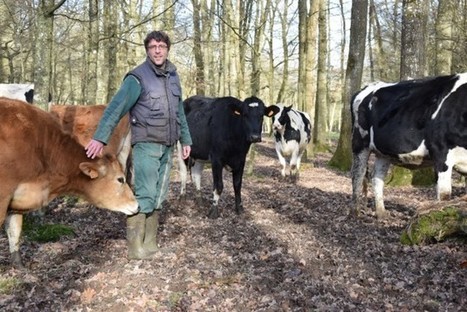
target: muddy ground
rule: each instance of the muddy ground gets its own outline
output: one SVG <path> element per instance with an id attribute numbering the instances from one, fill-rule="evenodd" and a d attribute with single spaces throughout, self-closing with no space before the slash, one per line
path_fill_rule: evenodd
<path id="1" fill-rule="evenodd" d="M 463 265 L 467 259 L 467 246 L 457 239 L 425 246 L 403 246 L 399 241 L 400 234 L 419 207 L 435 199 L 435 188 L 390 188 L 386 190 L 386 206 L 390 214 L 386 221 L 377 221 L 370 207 L 357 219 L 347 217 L 351 196 L 350 174 L 328 169 L 326 163 L 331 154 L 321 154 L 302 164 L 300 180 L 295 184 L 280 178 L 280 167 L 270 140 L 256 145 L 258 152 L 253 176 L 244 177 L 243 200 L 246 212 L 238 217 L 233 210 L 233 194 L 230 174 L 224 174 L 225 191 L 221 199 L 221 218 L 214 220 L 206 218 L 211 190 L 210 172 L 205 170 L 203 194 L 206 199 L 205 205 L 198 205 L 192 200 L 178 201 L 179 181 L 175 171 L 169 201 L 160 235 L 161 250 L 150 260 L 126 260 L 125 216 L 95 208 L 83 203 L 69 207 L 62 201 L 55 201 L 44 217 L 43 222 L 64 224 L 72 227 L 75 234 L 53 243 L 40 243 L 24 240 L 21 250 L 27 271 L 14 270 L 9 264 L 8 243 L 3 229 L 0 235 L 0 280 L 16 281 L 16 286 L 0 295 L 0 311 L 467 311 L 467 269 Z M 193 195 L 193 185 L 188 184 L 188 192 Z M 462 192 L 461 187 L 454 189 L 458 195 Z"/>

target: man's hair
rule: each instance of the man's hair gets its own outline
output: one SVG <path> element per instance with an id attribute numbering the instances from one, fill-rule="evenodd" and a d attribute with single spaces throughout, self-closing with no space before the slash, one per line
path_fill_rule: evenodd
<path id="1" fill-rule="evenodd" d="M 144 45 L 146 50 L 148 49 L 148 45 L 151 40 L 153 39 L 159 42 L 163 42 L 167 44 L 168 50 L 170 50 L 171 42 L 169 37 L 165 32 L 161 31 L 153 31 L 149 33 L 148 34 L 144 40 Z"/>

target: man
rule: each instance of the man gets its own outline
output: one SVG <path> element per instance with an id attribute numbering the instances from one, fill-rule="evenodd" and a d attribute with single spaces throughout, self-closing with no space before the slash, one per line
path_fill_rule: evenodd
<path id="1" fill-rule="evenodd" d="M 145 61 L 126 75 L 120 88 L 113 98 L 104 112 L 93 138 L 85 148 L 88 157 L 93 158 L 101 154 L 104 146 L 108 141 L 113 130 L 123 116 L 129 112 L 131 125 L 132 139 L 132 160 L 134 168 L 134 187 L 135 195 L 139 205 L 139 213 L 127 218 L 127 230 L 128 258 L 133 259 L 141 259 L 150 258 L 157 250 L 157 233 L 161 206 L 167 195 L 172 163 L 172 156 L 175 143 L 180 140 L 182 147 L 182 155 L 185 160 L 190 154 L 192 141 L 187 124 L 181 96 L 181 85 L 175 66 L 167 59 L 171 43 L 169 37 L 163 31 L 153 31 L 146 36 L 144 43 L 147 57 Z"/>

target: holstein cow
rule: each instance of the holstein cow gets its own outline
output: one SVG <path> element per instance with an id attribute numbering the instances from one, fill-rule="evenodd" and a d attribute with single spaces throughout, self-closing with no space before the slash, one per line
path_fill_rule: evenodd
<path id="1" fill-rule="evenodd" d="M 33 103 L 34 89 L 34 84 L 30 83 L 25 83 L 27 84 L 0 84 L 0 97 L 6 97 L 11 99 L 15 99 L 25 101 L 29 103 Z"/>
<path id="2" fill-rule="evenodd" d="M 352 168 L 353 206 L 351 212 L 358 214 L 366 199 L 362 193 L 369 156 L 372 152 L 376 155 L 374 164 L 373 191 L 375 196 L 376 216 L 381 219 L 386 214 L 383 198 L 384 179 L 391 163 L 410 168 L 433 165 L 437 176 L 437 200 L 447 200 L 451 194 L 451 175 L 453 169 L 463 174 L 467 174 L 467 73 L 461 74 L 391 83 L 376 83 L 368 86 L 353 96 L 351 104 L 353 164 Z"/>
<path id="3" fill-rule="evenodd" d="M 187 162 L 192 169 L 192 177 L 199 195 L 201 187 L 201 175 L 205 162 L 209 161 L 212 167 L 213 187 L 213 201 L 208 216 L 215 219 L 219 216 L 218 205 L 219 198 L 223 190 L 223 167 L 232 172 L 233 184 L 235 196 L 235 205 L 236 213 L 240 214 L 243 210 L 241 195 L 242 178 L 247 154 L 252 143 L 261 142 L 261 135 L 263 116 L 271 117 L 278 112 L 278 107 L 274 106 L 265 107 L 264 103 L 256 97 L 250 97 L 242 101 L 233 97 L 210 98 L 199 96 L 187 98 L 184 103 L 187 120 L 193 142 L 190 158 Z M 186 169 L 184 161 L 179 161 L 182 173 L 181 191 L 183 196 L 185 191 L 186 177 Z"/>
<path id="4" fill-rule="evenodd" d="M 65 131 L 73 135 L 76 139 L 83 147 L 87 145 L 92 138 L 105 109 L 106 105 L 49 105 L 49 111 L 53 116 L 57 118 Z M 104 153 L 115 154 L 125 170 L 127 164 L 127 160 L 131 150 L 131 135 L 128 115 L 122 118 L 114 130 L 108 143 L 104 148 Z"/>
<path id="5" fill-rule="evenodd" d="M 301 159 L 308 143 L 311 141 L 311 132 L 312 128 L 310 118 L 308 114 L 294 109 L 290 106 L 285 106 L 278 103 L 279 113 L 273 116 L 273 121 L 272 126 L 275 139 L 275 147 L 282 169 L 281 174 L 284 178 L 286 175 L 286 170 L 287 162 L 285 157 L 290 157 L 290 175 L 294 180 L 298 178 Z"/>
<path id="6" fill-rule="evenodd" d="M 19 242 L 22 225 L 22 214 L 37 209 L 48 204 L 51 200 L 60 195 L 70 194 L 83 197 L 95 206 L 131 215 L 137 212 L 138 205 L 130 188 L 126 182 L 124 174 L 115 156 L 107 155 L 99 159 L 88 159 L 82 146 L 68 134 L 63 131 L 59 123 L 48 113 L 23 101 L 0 98 L 0 143 L 2 147 L 0 151 L 0 225 L 5 223 L 13 265 L 22 266 L 19 251 Z"/>

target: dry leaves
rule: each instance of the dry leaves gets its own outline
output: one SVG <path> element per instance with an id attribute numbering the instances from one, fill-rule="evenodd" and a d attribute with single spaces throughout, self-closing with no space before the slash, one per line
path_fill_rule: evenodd
<path id="1" fill-rule="evenodd" d="M 389 212 L 389 220 L 377 221 L 372 210 L 368 208 L 360 219 L 348 218 L 346 214 L 350 206 L 351 188 L 349 176 L 329 169 L 325 165 L 330 155 L 318 155 L 312 162 L 303 162 L 300 180 L 296 185 L 280 178 L 280 168 L 271 141 L 258 144 L 254 176 L 244 178 L 242 194 L 246 213 L 240 217 L 235 214 L 231 175 L 224 172 L 224 192 L 221 197 L 221 219 L 206 219 L 212 190 L 210 172 L 206 170 L 203 177 L 204 206 L 190 200 L 182 202 L 177 201 L 178 177 L 174 172 L 170 195 L 170 205 L 160 235 L 161 250 L 150 261 L 126 260 L 125 216 L 83 205 L 69 208 L 60 201 L 46 215 L 47 222 L 67 224 L 74 228 L 76 235 L 52 244 L 39 244 L 25 241 L 22 246 L 23 259 L 30 270 L 20 273 L 9 266 L 8 244 L 4 233 L 0 234 L 0 279 L 17 278 L 22 284 L 7 294 L 0 294 L 0 310 L 7 311 L 460 311 L 467 306 L 467 246 L 459 241 L 450 241 L 428 246 L 402 246 L 399 242 L 399 234 L 422 203 L 435 198 L 434 189 L 386 188 L 386 205 Z M 188 194 L 193 194 L 192 185 L 188 185 Z M 454 193 L 459 196 L 463 189 L 457 188 Z"/>

